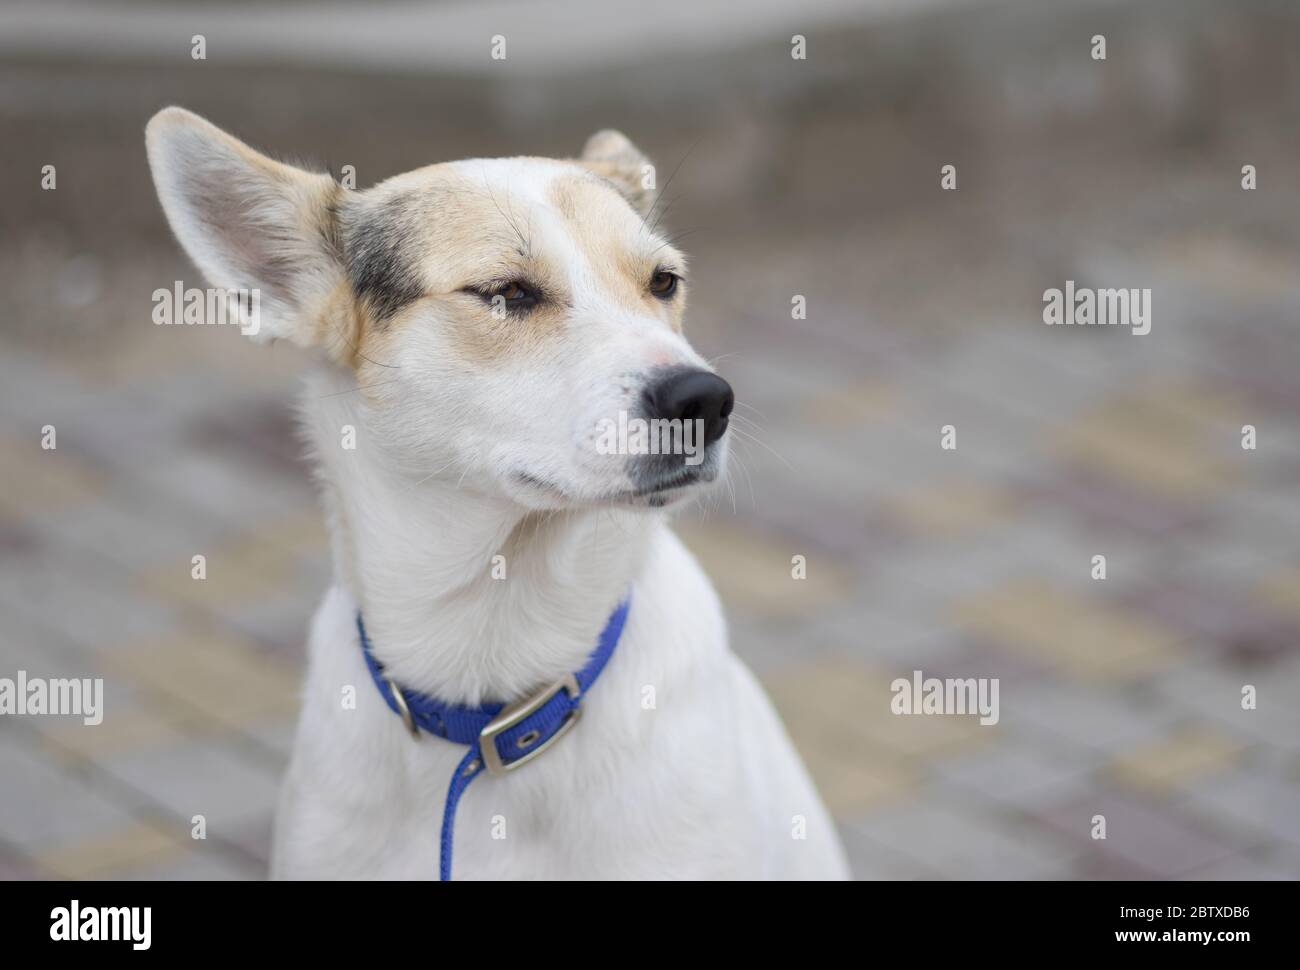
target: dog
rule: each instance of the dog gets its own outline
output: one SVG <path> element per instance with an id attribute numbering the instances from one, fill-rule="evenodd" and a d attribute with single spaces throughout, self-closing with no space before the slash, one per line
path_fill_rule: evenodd
<path id="1" fill-rule="evenodd" d="M 525 157 L 451 162 L 417 169 L 361 191 L 265 156 L 192 113 L 172 106 L 154 116 L 145 130 L 148 159 L 165 215 L 183 248 L 214 287 L 257 295 L 254 340 L 286 340 L 316 352 L 321 368 L 308 378 L 300 411 L 328 518 L 335 578 L 312 622 L 300 722 L 276 818 L 270 875 L 288 879 L 422 879 L 446 876 L 452 847 L 456 879 L 839 879 L 849 874 L 836 830 L 768 698 L 729 646 L 718 598 L 700 567 L 666 525 L 666 513 L 697 495 L 725 472 L 733 391 L 682 336 L 688 264 L 654 225 L 649 161 L 624 135 L 607 129 L 594 135 L 576 160 Z M 696 423 L 696 455 L 604 453 L 593 445 L 619 413 L 644 419 Z M 443 712 L 417 723 L 412 710 L 423 701 L 493 718 L 479 739 L 439 735 Z M 540 706 L 564 717 L 505 743 L 501 720 Z M 524 760 L 511 753 L 529 745 L 545 749 Z M 604 668 L 582 681 L 599 651 Z"/>

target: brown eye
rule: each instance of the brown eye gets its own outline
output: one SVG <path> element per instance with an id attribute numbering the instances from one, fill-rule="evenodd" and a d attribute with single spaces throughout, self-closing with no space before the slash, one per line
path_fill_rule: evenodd
<path id="1" fill-rule="evenodd" d="M 661 270 L 653 275 L 650 282 L 650 292 L 657 297 L 665 299 L 672 296 L 676 290 L 679 277 L 673 272 Z"/>
<path id="2" fill-rule="evenodd" d="M 526 309 L 535 306 L 540 300 L 538 292 L 519 282 L 510 282 L 482 290 L 472 290 L 468 292 L 476 292 L 491 306 L 503 306 L 507 309 Z"/>

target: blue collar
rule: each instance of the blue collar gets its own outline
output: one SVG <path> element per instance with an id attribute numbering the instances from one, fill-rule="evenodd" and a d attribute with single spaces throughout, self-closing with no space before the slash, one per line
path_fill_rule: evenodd
<path id="1" fill-rule="evenodd" d="M 460 797 L 471 781 L 485 770 L 498 776 L 518 768 L 542 754 L 575 724 L 581 713 L 580 701 L 604 668 L 619 641 L 631 599 L 624 599 L 610 616 L 585 666 L 517 704 L 490 703 L 477 707 L 447 704 L 431 697 L 398 687 L 374 657 L 359 611 L 356 618 L 363 655 L 374 682 L 388 706 L 401 717 L 411 734 L 418 740 L 422 731 L 470 748 L 452 775 L 444 810 L 440 846 L 440 880 L 450 881 L 455 813 Z"/>

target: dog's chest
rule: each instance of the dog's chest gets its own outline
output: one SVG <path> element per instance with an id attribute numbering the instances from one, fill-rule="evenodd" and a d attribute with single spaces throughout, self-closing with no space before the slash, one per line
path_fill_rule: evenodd
<path id="1" fill-rule="evenodd" d="M 481 775 L 466 791 L 455 817 L 454 878 L 661 878 L 666 863 L 683 874 L 732 873 L 744 864 L 747 817 L 733 808 L 746 786 L 738 758 L 727 756 L 727 734 L 718 735 L 715 720 L 731 721 L 726 671 L 701 672 L 699 658 L 678 672 L 666 669 L 644 622 L 629 623 L 617 653 L 585 699 L 580 724 L 537 760 L 504 776 Z M 277 857 L 295 860 L 296 875 L 369 878 L 437 878 L 440 826 L 448 787 L 467 748 L 429 736 L 414 740 L 378 694 L 354 645 L 349 615 L 332 616 L 328 598 L 318 619 L 300 732 L 277 831 Z M 338 701 L 355 687 L 354 705 Z M 682 648 L 680 631 L 665 631 Z M 343 642 L 326 645 L 320 638 L 341 637 Z"/>

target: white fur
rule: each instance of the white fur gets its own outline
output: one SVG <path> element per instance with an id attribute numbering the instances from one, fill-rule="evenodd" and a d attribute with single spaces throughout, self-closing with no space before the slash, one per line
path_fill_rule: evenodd
<path id="1" fill-rule="evenodd" d="M 359 461 L 331 468 L 333 513 L 367 522 L 352 555 L 367 568 L 367 622 L 377 655 L 403 685 L 447 697 L 522 696 L 581 666 L 608 614 L 627 588 L 634 595 L 626 628 L 612 661 L 584 700 L 580 725 L 537 761 L 504 778 L 482 776 L 470 786 L 457 812 L 455 878 L 840 878 L 847 871 L 833 826 L 766 697 L 744 665 L 727 648 L 724 622 L 709 580 L 656 513 L 592 511 L 554 515 L 512 568 L 509 582 L 486 580 L 469 595 L 443 594 L 479 566 L 523 514 L 519 508 L 475 499 L 452 487 L 411 489 L 409 483 Z M 357 642 L 354 595 L 342 584 L 329 591 L 314 620 L 300 731 L 277 819 L 273 876 L 284 878 L 430 878 L 438 870 L 438 835 L 448 782 L 465 749 L 432 737 L 415 742 L 372 685 Z M 325 433 L 358 415 L 335 381 L 318 377 L 306 394 Z M 357 710 L 345 710 L 340 699 L 349 685 L 357 690 Z M 797 817 L 806 820 L 807 839 L 794 838 Z M 492 838 L 497 816 L 505 822 L 506 839 Z M 655 709 L 643 708 L 646 687 L 654 688 Z"/>
<path id="2" fill-rule="evenodd" d="M 459 163 L 527 212 L 533 243 L 563 270 L 573 317 L 537 354 L 487 370 L 457 360 L 433 309 L 390 334 L 385 388 L 360 394 L 354 373 L 331 365 L 308 379 L 301 412 L 315 455 L 331 532 L 336 579 L 313 620 L 300 727 L 276 822 L 271 875 L 282 878 L 435 878 L 446 788 L 465 748 L 430 736 L 415 741 L 384 702 L 365 669 L 355 622 L 361 605 L 377 658 L 403 687 L 459 703 L 522 699 L 582 666 L 611 610 L 630 590 L 632 606 L 617 652 L 585 698 L 579 725 L 534 762 L 504 777 L 482 776 L 469 786 L 457 814 L 454 873 L 457 879 L 606 878 L 843 878 L 848 872 L 834 827 L 770 703 L 753 677 L 729 649 L 718 599 L 696 562 L 667 528 L 664 513 L 625 493 L 630 483 L 621 459 L 592 457 L 589 439 L 597 417 L 636 399 L 632 377 L 650 366 L 704 363 L 652 304 L 605 292 L 582 241 L 546 204 L 548 185 L 574 166 L 536 158 Z M 172 226 L 200 267 L 219 279 L 228 257 L 204 229 L 214 216 L 173 168 L 193 164 L 216 129 L 171 108 L 150 126 L 150 158 Z M 658 242 L 629 208 L 621 239 L 628 249 Z M 206 166 L 240 165 L 247 150 L 220 132 L 219 157 Z M 251 204 L 263 205 L 274 188 L 242 168 L 232 183 L 256 185 Z M 308 273 L 327 280 L 336 272 L 304 243 Z M 356 450 L 339 448 L 340 428 L 356 428 Z M 312 298 L 297 293 L 281 302 L 301 314 Z M 520 482 L 521 471 L 558 484 L 551 490 Z M 369 191 L 381 194 L 418 176 L 413 172 Z M 505 555 L 506 579 L 492 577 L 493 556 Z M 725 439 L 712 446 L 717 467 L 725 460 Z"/>

